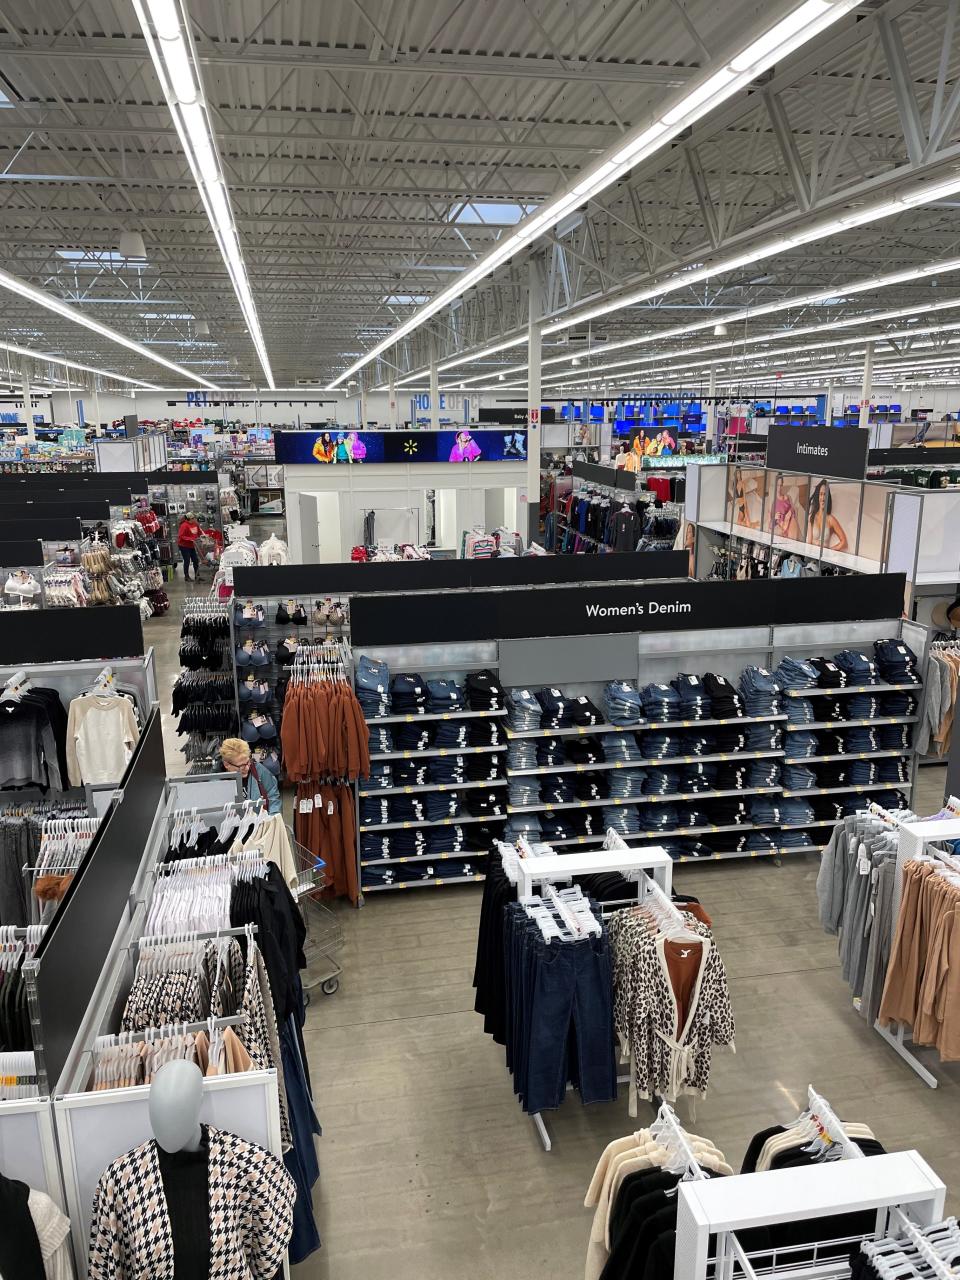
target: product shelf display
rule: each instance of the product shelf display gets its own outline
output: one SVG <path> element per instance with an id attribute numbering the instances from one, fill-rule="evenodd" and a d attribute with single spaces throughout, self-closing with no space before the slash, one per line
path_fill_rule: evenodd
<path id="1" fill-rule="evenodd" d="M 360 784 L 358 820 L 361 890 L 380 884 L 390 860 L 405 860 L 390 879 L 395 885 L 418 883 L 408 874 L 410 861 L 423 865 L 422 884 L 444 884 L 448 876 L 432 874 L 431 855 L 447 852 L 440 832 L 461 824 L 463 857 L 484 858 L 490 849 L 469 840 L 486 818 L 509 840 L 520 835 L 564 847 L 598 845 L 611 825 L 626 837 L 658 841 L 677 860 L 781 855 L 787 850 L 820 848 L 820 830 L 868 798 L 887 804 L 903 804 L 913 782 L 912 715 L 883 716 L 884 699 L 921 699 L 919 664 L 896 618 L 885 622 L 732 629 L 702 637 L 669 632 L 638 635 L 631 659 L 633 678 L 601 665 L 602 641 L 554 640 L 549 650 L 533 641 L 501 641 L 471 665 L 461 656 L 445 664 L 435 659 L 443 644 L 354 647 L 356 689 L 370 730 L 372 781 Z M 502 734 L 502 742 L 481 745 L 469 737 L 475 730 L 453 718 L 467 705 L 470 673 L 482 667 L 504 705 L 481 732 Z M 792 724 L 792 715 L 804 705 L 786 691 L 829 699 L 828 681 L 848 696 L 836 701 L 851 717 Z M 553 685 L 515 683 L 523 649 L 529 649 L 529 672 L 549 677 L 553 665 L 566 664 L 569 679 Z M 444 694 L 458 705 L 447 720 L 426 704 Z M 494 757 L 482 778 L 469 774 L 471 756 Z M 356 598 L 354 621 L 364 632 L 366 601 Z M 471 812 L 471 797 L 490 789 L 481 814 Z M 823 651 L 834 655 L 810 665 L 806 658 Z M 922 632 L 916 627 L 909 636 L 922 652 Z M 438 747 L 433 731 L 454 735 Z M 400 713 L 393 698 L 405 699 Z"/>

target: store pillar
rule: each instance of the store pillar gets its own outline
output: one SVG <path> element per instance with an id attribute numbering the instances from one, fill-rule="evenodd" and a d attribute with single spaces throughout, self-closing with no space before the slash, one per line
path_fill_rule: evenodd
<path id="1" fill-rule="evenodd" d="M 31 388 L 31 381 L 29 373 L 25 368 L 22 372 L 22 393 L 27 437 L 29 441 L 35 441 L 35 429 Z"/>
<path id="2" fill-rule="evenodd" d="M 429 378 L 430 412 L 430 422 L 431 430 L 440 430 L 440 401 L 438 367 L 434 349 L 434 353 L 430 361 Z"/>
<path id="3" fill-rule="evenodd" d="M 527 422 L 528 430 L 527 453 L 527 541 L 539 541 L 540 467 L 541 433 L 541 366 L 542 334 L 540 321 L 542 313 L 542 276 L 537 258 L 531 258 L 528 267 L 528 409 Z"/>
<path id="4" fill-rule="evenodd" d="M 865 349 L 864 367 L 859 412 L 859 428 L 867 428 L 869 424 L 869 418 L 873 365 L 873 341 L 867 341 Z"/>
<path id="5" fill-rule="evenodd" d="M 709 371 L 705 420 L 706 430 L 706 437 L 709 442 L 715 439 L 717 419 L 716 404 L 716 365 L 711 365 Z"/>

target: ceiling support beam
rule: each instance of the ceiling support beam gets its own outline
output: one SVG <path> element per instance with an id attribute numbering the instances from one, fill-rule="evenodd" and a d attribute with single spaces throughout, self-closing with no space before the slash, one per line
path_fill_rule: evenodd
<path id="1" fill-rule="evenodd" d="M 710 194 L 706 176 L 696 148 L 687 142 L 683 147 L 684 158 L 711 245 L 715 249 L 719 246 L 721 239 L 716 213 Z"/>
<path id="2" fill-rule="evenodd" d="M 876 22 L 885 60 L 890 74 L 892 86 L 909 159 L 912 164 L 917 165 L 923 161 L 926 139 L 901 34 L 897 24 L 881 13 L 877 15 Z"/>
<path id="3" fill-rule="evenodd" d="M 790 125 L 781 95 L 769 89 L 765 89 L 763 93 L 764 102 L 770 121 L 773 133 L 792 187 L 798 208 L 803 212 L 809 210 L 811 203 L 810 185 L 802 164 L 794 135 Z"/>

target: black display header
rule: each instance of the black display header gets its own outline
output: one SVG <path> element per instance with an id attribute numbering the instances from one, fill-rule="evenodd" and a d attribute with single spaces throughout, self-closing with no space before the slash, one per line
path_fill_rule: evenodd
<path id="1" fill-rule="evenodd" d="M 960 449 L 950 446 L 938 446 L 922 447 L 908 447 L 870 450 L 868 454 L 868 466 L 899 466 L 910 467 L 948 464 L 954 466 L 960 465 Z"/>
<path id="2" fill-rule="evenodd" d="M 441 560 L 374 563 L 338 562 L 308 565 L 241 567 L 234 568 L 234 594 L 246 598 L 317 596 L 333 593 L 348 595 L 449 590 L 506 586 L 531 586 L 687 577 L 689 560 L 687 551 L 649 551 L 590 556 L 537 556 L 509 557 L 487 560 Z"/>
<path id="3" fill-rule="evenodd" d="M 83 533 L 79 517 L 55 514 L 26 517 L 10 517 L 5 514 L 7 508 L 0 506 L 0 541 L 4 541 L 35 538 L 50 541 L 78 541 L 82 539 Z"/>
<path id="4" fill-rule="evenodd" d="M 801 427 L 771 424 L 767 440 L 766 465 L 767 469 L 797 472 L 840 479 L 861 480 L 865 477 L 869 436 L 869 430 L 852 427 Z"/>
<path id="5" fill-rule="evenodd" d="M 526 426 L 528 421 L 528 410 L 526 406 L 497 405 L 490 407 L 481 407 L 478 411 L 478 422 L 483 423 L 492 423 L 504 425 L 513 425 Z M 542 425 L 553 425 L 556 421 L 556 409 L 549 406 L 542 406 L 540 412 L 540 421 Z"/>
<path id="6" fill-rule="evenodd" d="M 625 469 L 578 461 L 574 461 L 572 468 L 572 474 L 575 479 L 581 479 L 587 482 L 627 491 L 635 491 L 637 487 L 637 474 L 623 470 Z"/>
<path id="7" fill-rule="evenodd" d="M 789 580 L 763 579 L 728 582 L 690 580 L 548 588 L 519 594 L 483 592 L 418 596 L 415 608 L 398 609 L 396 600 L 373 596 L 356 596 L 351 603 L 351 639 L 355 647 L 637 632 L 700 630 L 738 626 L 813 624 L 901 617 L 904 603 L 905 574 L 885 574 Z"/>
<path id="8" fill-rule="evenodd" d="M 139 657 L 145 654 L 140 610 L 135 604 L 71 609 L 67 618 L 57 610 L 0 610 L 0 664 L 9 665 L 84 660 L 108 660 L 123 657 Z"/>
<path id="9" fill-rule="evenodd" d="M 6 569 L 11 568 L 33 566 L 38 567 L 44 564 L 43 546 L 41 540 L 21 539 L 0 542 L 0 567 Z"/>

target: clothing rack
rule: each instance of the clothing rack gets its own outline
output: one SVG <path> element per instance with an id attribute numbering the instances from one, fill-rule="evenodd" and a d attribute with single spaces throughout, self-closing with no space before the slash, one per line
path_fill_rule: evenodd
<path id="1" fill-rule="evenodd" d="M 638 875 L 638 902 L 643 902 L 648 894 L 658 895 L 664 899 L 672 911 L 677 911 L 669 897 L 672 873 L 672 860 L 661 847 L 651 846 L 644 849 L 630 849 L 625 843 L 593 852 L 557 855 L 548 844 L 530 844 L 522 835 L 514 846 L 498 841 L 495 847 L 501 858 L 505 874 L 518 888 L 518 901 L 525 902 L 535 901 L 533 890 L 535 883 L 541 887 L 541 895 L 552 905 L 558 904 L 559 898 L 552 886 L 555 881 L 569 880 L 574 876 L 616 871 L 624 875 L 634 872 Z M 534 1113 L 530 1116 L 545 1152 L 552 1150 L 552 1140 L 541 1113 Z M 610 831 L 607 836 L 621 840 L 617 833 Z"/>
<path id="2" fill-rule="evenodd" d="M 859 1146 L 847 1136 L 845 1129 L 828 1102 L 810 1085 L 808 1091 L 808 1113 L 810 1118 L 819 1128 L 823 1137 L 829 1140 L 830 1144 L 838 1146 L 844 1158 L 857 1159 L 864 1158 L 863 1153 Z"/>

